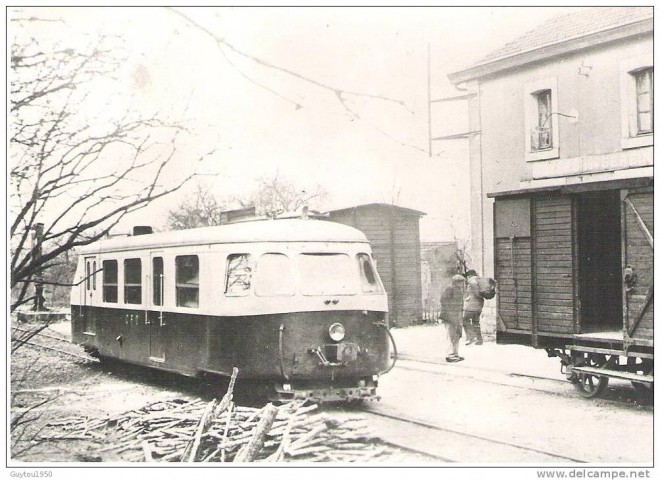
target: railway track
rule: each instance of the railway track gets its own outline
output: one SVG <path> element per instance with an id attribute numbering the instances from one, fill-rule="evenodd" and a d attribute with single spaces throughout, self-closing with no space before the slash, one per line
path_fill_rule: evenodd
<path id="1" fill-rule="evenodd" d="M 41 331 L 36 333 L 36 335 L 51 339 L 52 339 L 70 344 L 71 342 L 70 340 L 66 338 L 48 334 Z M 13 332 L 30 333 L 32 332 L 32 330 L 26 329 L 19 327 L 13 327 L 12 330 Z"/>
<path id="2" fill-rule="evenodd" d="M 427 369 L 414 366 L 415 363 L 420 364 L 445 367 L 449 368 L 447 363 L 413 356 L 400 354 L 398 359 L 403 362 L 398 364 L 396 368 L 413 371 L 422 372 L 434 375 L 455 375 L 457 370 L 461 372 L 462 376 L 473 379 L 480 382 L 494 385 L 511 387 L 561 396 L 568 394 L 578 396 L 572 385 L 567 380 L 512 372 L 505 373 L 500 370 L 480 367 L 476 368 L 467 365 L 451 364 L 451 371 L 446 371 L 435 369 Z M 610 394 L 599 398 L 600 401 L 616 405 L 625 404 L 636 397 L 635 390 L 629 386 L 629 382 L 620 382 L 620 384 L 610 383 L 608 390 Z M 641 408 L 652 409 L 652 405 L 641 404 Z M 522 381 L 530 379 L 533 383 Z"/>
<path id="3" fill-rule="evenodd" d="M 16 331 L 26 335 L 32 333 L 31 330 L 18 327 L 12 327 L 12 342 L 17 342 L 23 345 L 27 345 L 31 347 L 55 352 L 75 358 L 97 363 L 99 360 L 84 354 L 69 351 L 39 342 L 34 342 L 35 338 L 44 338 L 58 342 L 61 344 L 72 345 L 69 339 L 60 337 L 42 332 L 38 332 L 28 338 L 14 337 Z"/>
<path id="4" fill-rule="evenodd" d="M 372 418 L 369 422 L 382 433 L 381 440 L 386 444 L 443 462 L 452 463 L 484 463 L 484 451 L 492 458 L 522 459 L 530 463 L 588 463 L 588 460 L 560 453 L 517 444 L 453 429 L 424 420 L 391 412 L 378 405 L 372 404 L 364 407 L 364 413 Z"/>
<path id="5" fill-rule="evenodd" d="M 568 452 L 552 451 L 538 445 L 525 445 L 490 437 L 461 430 L 461 426 L 443 425 L 442 418 L 430 419 L 404 414 L 388 408 L 386 404 L 366 403 L 360 411 L 372 425 L 382 443 L 427 459 L 424 461 L 440 463 L 483 464 L 485 459 L 495 458 L 504 459 L 517 459 L 521 462 L 533 464 L 570 463 L 582 463 L 591 461 Z M 507 383 L 506 378 L 528 378 L 556 383 L 570 389 L 570 385 L 565 381 L 549 378 L 517 374 L 505 374 L 495 369 L 476 369 L 460 365 L 460 376 L 492 384 L 534 390 L 553 395 L 566 395 L 559 389 L 555 390 L 538 388 L 528 383 L 524 386 Z M 23 343 L 32 347 L 46 350 L 88 361 L 97 361 L 91 357 L 65 350 L 66 345 L 71 345 L 70 340 L 45 332 L 41 332 Z M 400 355 L 401 362 L 397 364 L 397 369 L 421 371 L 433 375 L 457 375 L 457 365 L 448 366 L 442 362 Z M 30 331 L 16 326 L 12 331 L 14 335 L 22 333 L 26 334 Z M 497 380 L 493 373 L 497 373 L 502 381 Z M 443 369 L 435 368 L 440 366 L 448 367 Z M 351 413 L 356 413 L 353 407 Z"/>

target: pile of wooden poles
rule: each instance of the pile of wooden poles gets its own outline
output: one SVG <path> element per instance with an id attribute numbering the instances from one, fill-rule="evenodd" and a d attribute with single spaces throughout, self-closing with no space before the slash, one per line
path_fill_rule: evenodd
<path id="1" fill-rule="evenodd" d="M 104 446 L 97 451 L 103 458 L 104 453 L 130 461 L 163 462 L 266 462 L 299 461 L 365 462 L 389 453 L 387 447 L 377 445 L 362 418 L 353 416 L 339 421 L 317 412 L 318 405 L 296 400 L 277 407 L 270 403 L 262 408 L 243 407 L 233 403 L 233 389 L 237 371 L 235 369 L 228 390 L 221 401 L 181 400 L 154 403 L 139 410 L 133 410 L 105 421 L 59 423 L 61 438 L 103 440 Z"/>

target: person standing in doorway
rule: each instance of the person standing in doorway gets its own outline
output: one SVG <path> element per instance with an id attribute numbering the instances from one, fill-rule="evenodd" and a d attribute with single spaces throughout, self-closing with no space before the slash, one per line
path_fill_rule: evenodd
<path id="1" fill-rule="evenodd" d="M 441 296 L 441 319 L 446 327 L 448 343 L 448 348 L 446 361 L 452 363 L 464 360 L 464 358 L 459 356 L 458 349 L 463 327 L 463 294 L 465 281 L 463 276 L 457 274 L 452 277 L 452 284 L 445 289 Z"/>
<path id="2" fill-rule="evenodd" d="M 466 286 L 463 305 L 463 321 L 466 333 L 466 345 L 474 344 L 482 346 L 483 342 L 480 325 L 480 317 L 483 309 L 484 299 L 481 294 L 478 280 L 478 276 L 475 270 L 468 270 L 465 275 L 466 281 Z"/>

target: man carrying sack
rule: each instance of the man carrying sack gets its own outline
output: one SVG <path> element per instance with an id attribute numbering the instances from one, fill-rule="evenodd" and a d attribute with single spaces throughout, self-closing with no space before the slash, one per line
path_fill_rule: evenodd
<path id="1" fill-rule="evenodd" d="M 484 299 L 491 299 L 495 296 L 496 290 L 496 282 L 492 279 L 479 277 L 475 270 L 468 270 L 465 275 L 467 284 L 464 298 L 463 309 L 463 322 L 467 337 L 466 345 L 474 344 L 478 345 L 482 345 L 483 341 L 480 324 L 480 317 L 483 309 Z"/>

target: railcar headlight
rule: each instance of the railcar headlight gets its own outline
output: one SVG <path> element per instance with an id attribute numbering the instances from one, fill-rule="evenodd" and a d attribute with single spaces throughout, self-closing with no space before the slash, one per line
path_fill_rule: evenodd
<path id="1" fill-rule="evenodd" d="M 332 340 L 338 342 L 344 339 L 345 335 L 345 330 L 344 326 L 340 323 L 333 323 L 329 328 L 329 335 Z"/>

